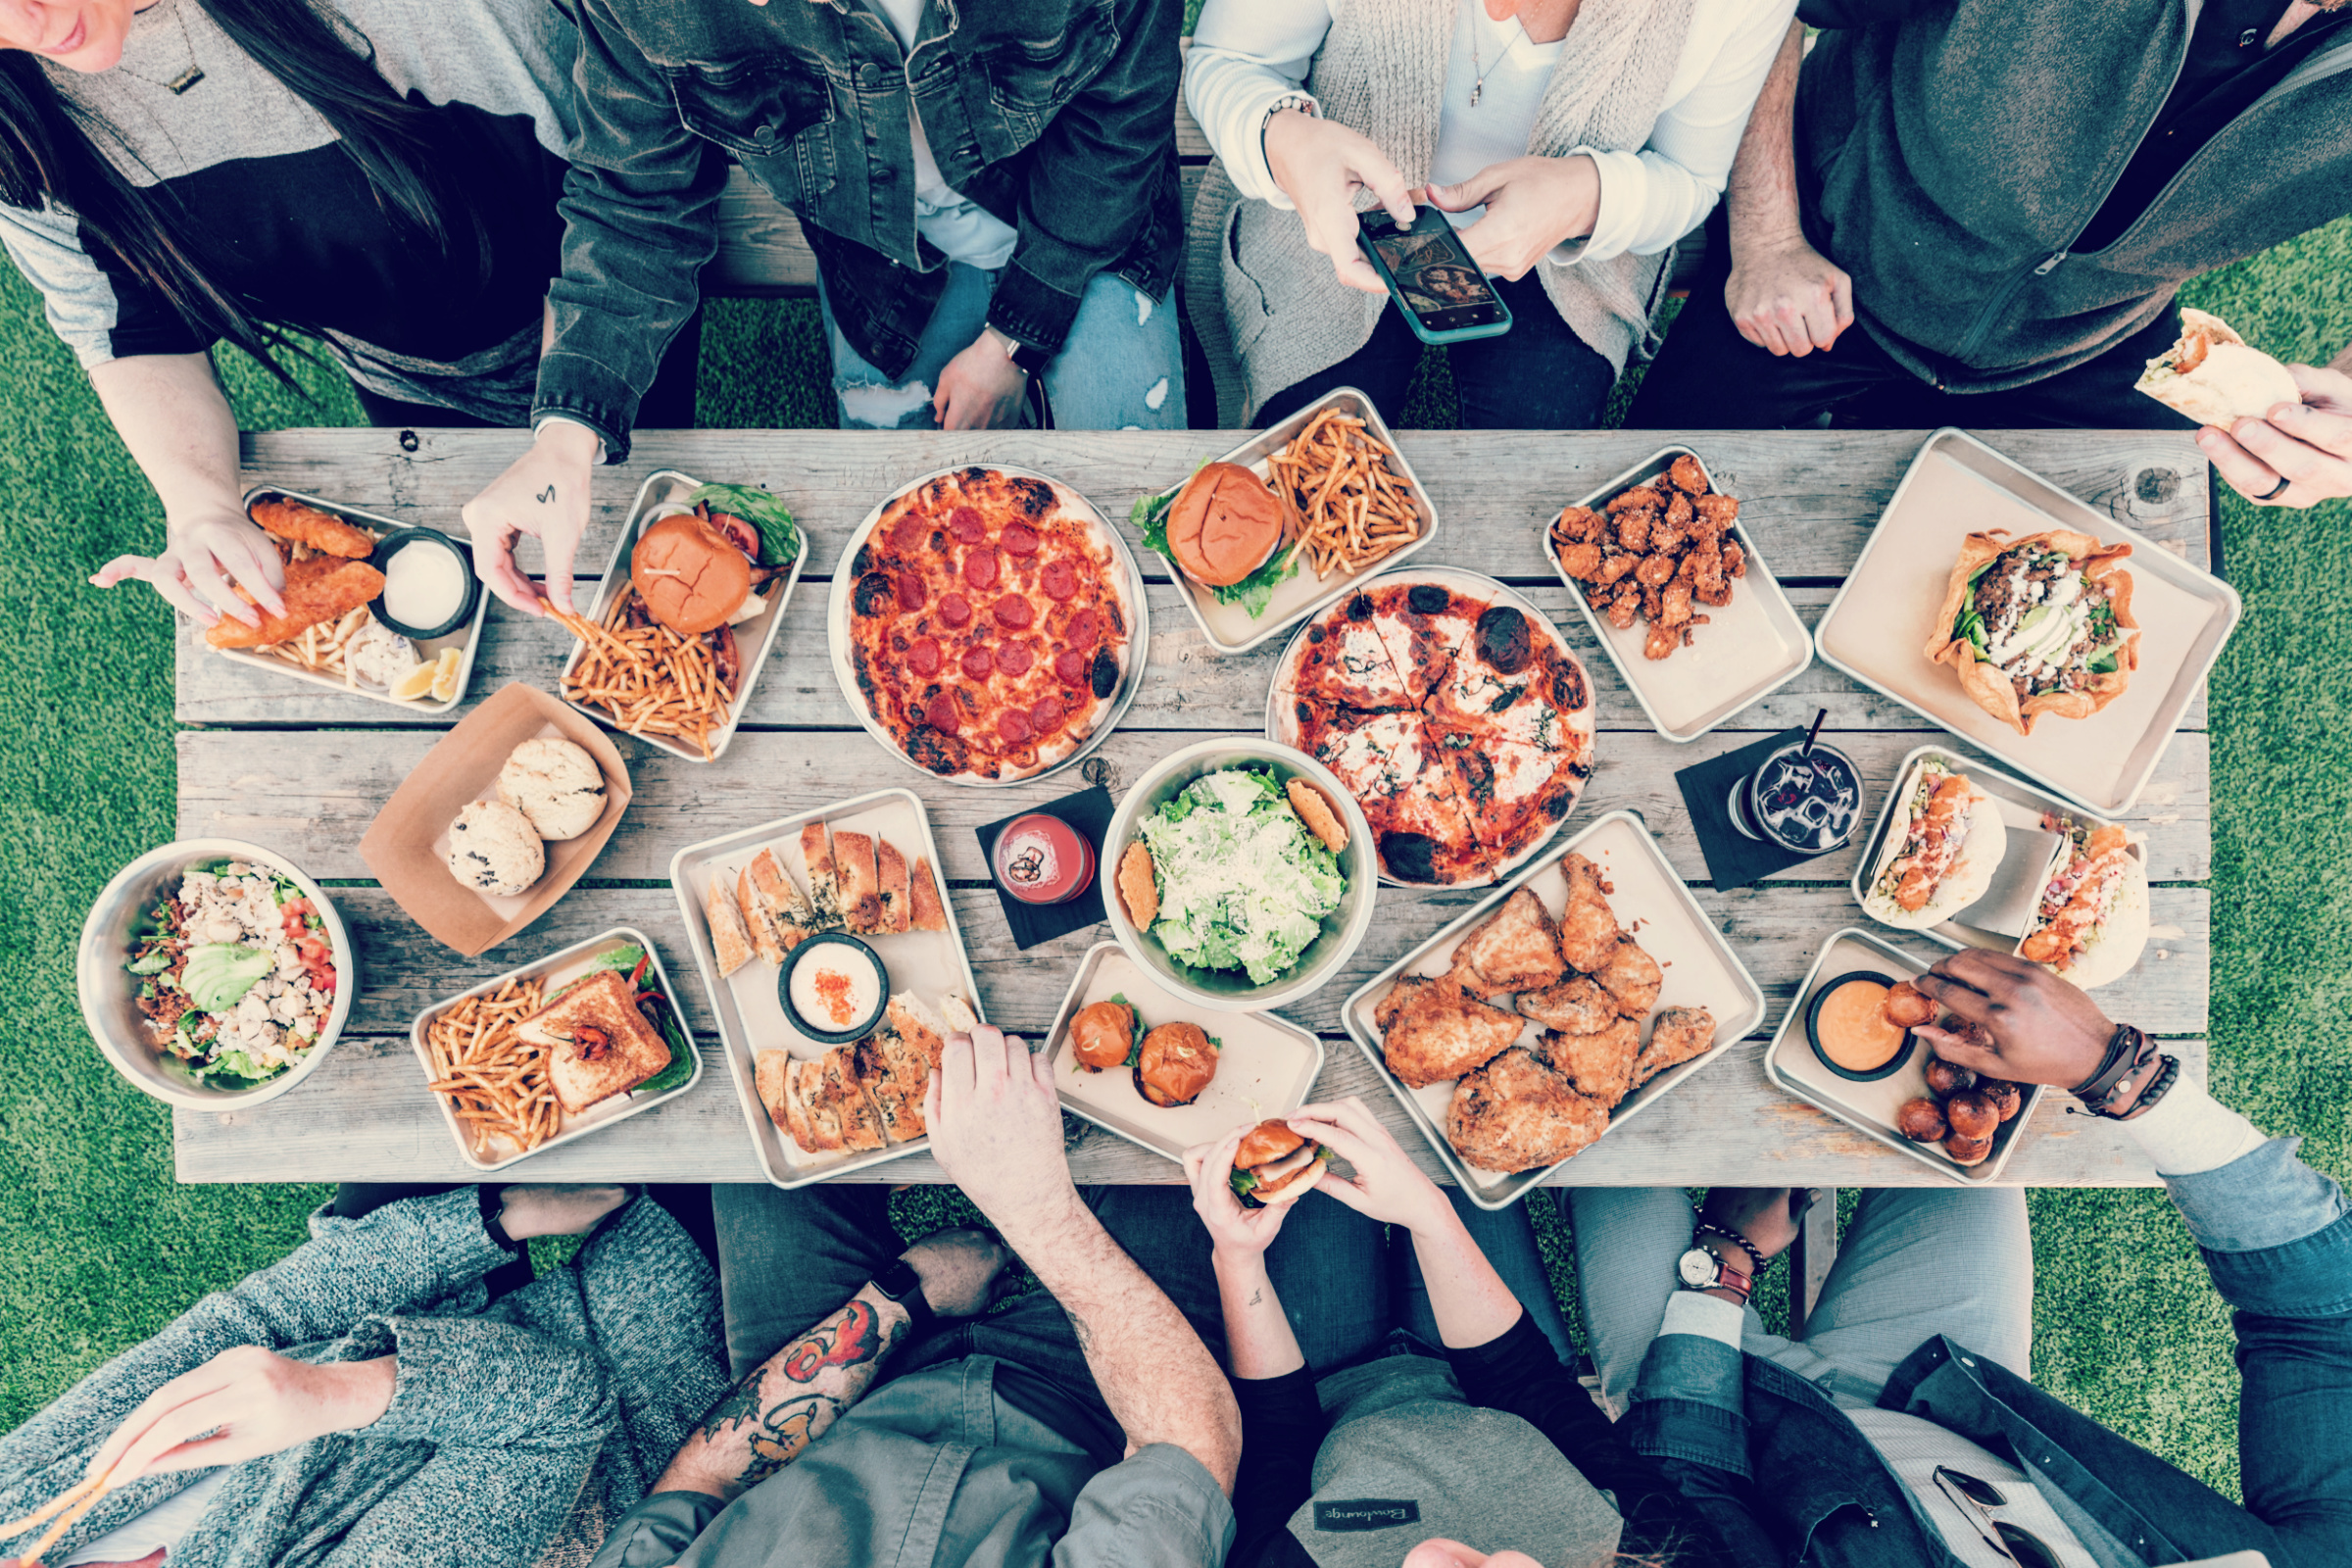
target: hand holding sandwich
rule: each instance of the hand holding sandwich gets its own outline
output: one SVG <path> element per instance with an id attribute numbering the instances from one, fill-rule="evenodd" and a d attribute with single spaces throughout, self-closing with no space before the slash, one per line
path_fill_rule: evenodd
<path id="1" fill-rule="evenodd" d="M 1331 1149 L 1352 1166 L 1352 1177 L 1326 1174 L 1320 1186 L 1336 1200 L 1373 1220 L 1401 1225 L 1418 1236 L 1443 1230 L 1455 1222 L 1451 1207 L 1442 1191 L 1416 1164 L 1356 1096 L 1333 1102 L 1306 1105 L 1287 1119 L 1296 1130 Z"/>
<path id="2" fill-rule="evenodd" d="M 2218 470 L 2242 495 L 2260 505 L 2303 509 L 2327 500 L 2352 496 L 2352 376 L 2339 369 L 2294 366 L 2287 368 L 2303 397 L 2300 403 L 2278 403 L 2263 417 L 2240 417 L 2227 430 L 2209 424 L 2198 431 L 2197 442 Z"/>

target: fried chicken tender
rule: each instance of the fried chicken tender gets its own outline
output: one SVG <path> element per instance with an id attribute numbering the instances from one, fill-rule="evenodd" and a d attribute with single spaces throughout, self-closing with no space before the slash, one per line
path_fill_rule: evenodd
<path id="1" fill-rule="evenodd" d="M 1693 504 L 1696 514 L 1696 526 L 1704 531 L 1718 536 L 1736 522 L 1740 505 L 1737 498 L 1720 494 L 1709 494 L 1696 497 Z"/>
<path id="2" fill-rule="evenodd" d="M 225 615 L 206 632 L 206 641 L 214 648 L 236 649 L 270 646 L 295 639 L 308 627 L 337 621 L 351 610 L 370 603 L 383 592 L 384 575 L 363 561 L 323 555 L 286 564 L 283 614 L 263 613 L 260 626 L 254 628 Z M 252 597 L 239 588 L 239 595 L 252 605 Z"/>
<path id="3" fill-rule="evenodd" d="M 1559 552 L 1560 568 L 1570 576 L 1581 581 L 1592 582 L 1598 578 L 1603 561 L 1600 545 L 1589 542 L 1575 542 L 1564 546 Z"/>
<path id="4" fill-rule="evenodd" d="M 1633 1064 L 1632 1087 L 1638 1089 L 1658 1074 L 1700 1055 L 1712 1046 L 1717 1026 L 1708 1008 L 1676 1006 L 1661 1011 L 1652 1028 L 1651 1036 Z"/>
<path id="5" fill-rule="evenodd" d="M 1614 1022 L 1618 1014 L 1614 1000 L 1595 980 L 1580 975 L 1544 990 L 1525 992 L 1516 997 L 1516 1008 L 1522 1015 L 1566 1035 L 1595 1034 Z"/>
<path id="6" fill-rule="evenodd" d="M 248 513 L 254 521 L 272 536 L 289 542 L 303 544 L 331 556 L 364 561 L 372 556 L 376 543 L 371 535 L 318 509 L 282 497 L 271 497 L 255 503 Z"/>
<path id="7" fill-rule="evenodd" d="M 1639 1019 L 1655 1005 L 1663 983 L 1662 967 L 1632 937 L 1623 937 L 1601 964 L 1591 971 L 1593 979 L 1612 997 L 1620 1014 Z"/>
<path id="8" fill-rule="evenodd" d="M 1733 578 L 1744 577 L 1746 568 L 1746 553 L 1737 541 L 1726 541 L 1722 548 L 1722 558 L 1726 573 Z"/>
<path id="9" fill-rule="evenodd" d="M 1476 1070 L 1517 1040 L 1525 1025 L 1521 1017 L 1469 998 L 1453 978 L 1406 978 L 1400 979 L 1375 1009 L 1375 1022 L 1382 1029 L 1385 1059 L 1391 1071 L 1409 1087 L 1418 1088 L 1455 1078 Z"/>
<path id="10" fill-rule="evenodd" d="M 1514 1048 L 1460 1081 L 1448 1108 L 1446 1125 L 1447 1140 L 1464 1160 L 1483 1169 L 1508 1173 L 1553 1164 L 1570 1157 L 1599 1138 L 1608 1128 L 1608 1108 L 1598 1101 L 1577 1092 L 1567 1078 L 1525 1050 Z"/>
<path id="11" fill-rule="evenodd" d="M 1635 570 L 1636 579 L 1645 587 L 1661 587 L 1673 578 L 1678 565 L 1677 557 L 1664 553 L 1645 556 Z"/>
<path id="12" fill-rule="evenodd" d="M 1630 1092 L 1636 1060 L 1642 1048 L 1639 1026 L 1631 1019 L 1613 1018 L 1602 1028 L 1592 1033 L 1573 1034 L 1550 1030 L 1541 1037 L 1540 1046 L 1551 1068 L 1570 1079 L 1576 1091 L 1599 1102 L 1605 1107 L 1613 1107 Z"/>
<path id="13" fill-rule="evenodd" d="M 1621 553 L 1605 558 L 1597 580 L 1604 585 L 1617 583 L 1636 570 L 1641 558 L 1632 554 Z"/>
<path id="14" fill-rule="evenodd" d="M 1708 487 L 1703 467 L 1694 456 L 1687 453 L 1676 458 L 1670 466 L 1666 475 L 1669 482 L 1678 490 L 1692 496 L 1705 494 Z"/>
<path id="15" fill-rule="evenodd" d="M 1667 628 L 1678 627 L 1690 619 L 1692 612 L 1691 584 L 1679 578 L 1666 586 L 1662 594 L 1662 611 L 1658 620 Z"/>
<path id="16" fill-rule="evenodd" d="M 1654 617 L 1644 640 L 1643 655 L 1645 659 L 1654 662 L 1668 659 L 1685 644 L 1686 632 L 1681 626 L 1665 624 L 1660 618 Z"/>
<path id="17" fill-rule="evenodd" d="M 1539 989 L 1557 983 L 1563 972 L 1556 926 L 1539 896 L 1524 886 L 1512 894 L 1491 916 L 1464 936 L 1454 953 L 1450 978 L 1456 979 L 1467 993 L 1489 999 L 1504 994 Z"/>
<path id="18" fill-rule="evenodd" d="M 1607 617 L 1614 628 L 1623 630 L 1631 627 L 1641 608 L 1642 597 L 1638 583 L 1628 583 L 1621 587 L 1608 607 Z M 1618 561 L 1631 562 L 1631 557 L 1618 557 Z"/>
<path id="19" fill-rule="evenodd" d="M 1608 888 L 1597 867 L 1588 858 L 1572 853 L 1561 862 L 1569 884 L 1568 904 L 1558 926 L 1558 954 L 1571 966 L 1589 974 L 1602 969 L 1612 956 L 1621 937 L 1619 926 L 1606 899 Z"/>
<path id="20" fill-rule="evenodd" d="M 1688 498 L 1678 495 L 1675 504 L 1666 514 L 1650 523 L 1648 541 L 1651 552 L 1673 554 L 1684 550 L 1689 543 L 1690 518 Z M 1678 510 L 1684 514 L 1679 519 L 1674 515 Z"/>
<path id="21" fill-rule="evenodd" d="M 1628 488 L 1605 504 L 1603 511 L 1612 515 L 1628 511 L 1661 506 L 1664 498 L 1658 489 L 1649 485 L 1637 485 Z"/>

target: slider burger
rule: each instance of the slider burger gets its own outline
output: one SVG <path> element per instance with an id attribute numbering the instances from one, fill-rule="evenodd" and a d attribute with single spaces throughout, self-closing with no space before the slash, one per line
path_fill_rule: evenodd
<path id="1" fill-rule="evenodd" d="M 1230 463 L 1211 463 L 1197 470 L 1170 505 L 1165 523 L 1168 551 L 1186 576 L 1204 587 L 1217 588 L 1235 585 L 1251 575 L 1271 558 L 1284 540 L 1287 512 L 1274 491 L 1251 470 Z"/>
<path id="2" fill-rule="evenodd" d="M 1921 760 L 1897 799 L 1903 814 L 1887 830 L 1863 906 L 1874 918 L 1899 928 L 1924 930 L 1944 922 L 1985 895 L 2005 854 L 2006 827 L 1993 798 L 1964 775 L 1951 772 L 1932 760 Z"/>
<path id="3" fill-rule="evenodd" d="M 1245 1207 L 1274 1206 L 1297 1200 L 1319 1182 L 1332 1156 L 1328 1149 L 1301 1135 L 1280 1120 L 1268 1118 L 1244 1135 L 1234 1156 L 1234 1167 L 1230 1178 L 1233 1189 Z"/>
<path id="4" fill-rule="evenodd" d="M 1141 1041 L 1135 1059 L 1134 1082 L 1140 1095 L 1153 1105 L 1172 1107 L 1192 1103 L 1214 1078 L 1219 1060 L 1219 1048 L 1197 1023 L 1172 1022 L 1152 1028 Z"/>
<path id="5" fill-rule="evenodd" d="M 1122 1000 L 1100 1001 L 1081 1009 L 1073 1018 L 1068 1031 L 1073 1055 L 1085 1067 L 1096 1072 L 1127 1064 L 1137 1052 L 1135 1009 Z"/>

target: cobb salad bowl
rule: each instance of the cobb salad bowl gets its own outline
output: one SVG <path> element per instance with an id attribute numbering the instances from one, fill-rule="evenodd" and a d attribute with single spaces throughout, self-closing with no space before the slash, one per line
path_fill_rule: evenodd
<path id="1" fill-rule="evenodd" d="M 79 1006 L 86 1025 L 107 1061 L 134 1088 L 172 1106 L 215 1113 L 248 1108 L 284 1096 L 315 1071 L 337 1041 L 346 1021 L 358 981 L 355 951 L 340 916 L 322 888 L 284 858 L 253 844 L 224 839 L 194 839 L 172 842 L 141 855 L 110 879 L 85 917 L 77 952 L 76 978 Z M 241 862 L 298 891 L 318 919 L 317 934 L 324 939 L 335 979 L 331 1004 L 313 1044 L 296 1060 L 257 1084 L 227 1089 L 201 1079 L 162 1050 L 138 1005 L 143 976 L 126 968 L 154 927 L 153 912 L 161 902 L 176 898 L 188 871 L 221 861 Z"/>
<path id="2" fill-rule="evenodd" d="M 1307 997 L 1337 978 L 1367 933 L 1373 914 L 1378 876 L 1368 826 L 1358 804 L 1327 769 L 1298 750 L 1265 740 L 1235 736 L 1213 738 L 1182 747 L 1163 758 L 1129 786 L 1113 816 L 1100 856 L 1100 882 L 1113 936 L 1124 951 L 1178 992 L 1214 1010 L 1238 1012 L 1267 1010 Z M 1261 772 L 1283 787 L 1296 777 L 1317 788 L 1347 830 L 1347 844 L 1335 855 L 1342 885 L 1335 902 L 1291 962 L 1262 980 L 1253 980 L 1246 967 L 1206 967 L 1183 961 L 1171 954 L 1160 932 L 1171 907 L 1185 906 L 1181 893 L 1171 899 L 1167 868 L 1154 863 L 1162 909 L 1152 930 L 1136 926 L 1119 887 L 1120 864 L 1129 846 L 1143 837 L 1144 825 L 1200 779 L 1234 769 Z M 1254 879 L 1274 888 L 1296 881 L 1279 866 Z"/>

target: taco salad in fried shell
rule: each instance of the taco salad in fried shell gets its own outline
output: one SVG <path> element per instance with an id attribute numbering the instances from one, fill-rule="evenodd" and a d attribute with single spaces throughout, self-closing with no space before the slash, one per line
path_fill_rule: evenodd
<path id="1" fill-rule="evenodd" d="M 2089 534 L 2061 527 L 2012 541 L 2003 529 L 1969 534 L 1953 566 L 1947 592 L 1924 651 L 1930 662 L 1951 664 L 1965 693 L 1986 711 L 2027 736 L 2042 714 L 2083 719 L 2123 695 L 2138 662 L 2137 624 L 2131 612 L 2132 578 L 2120 564 L 2132 551 L 2129 543 L 2105 545 Z"/>

